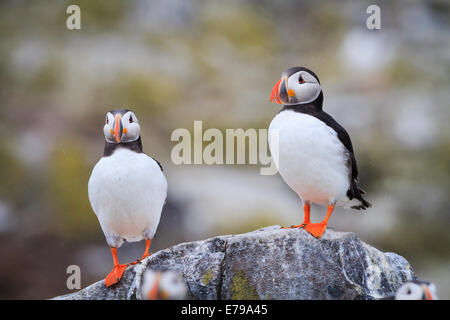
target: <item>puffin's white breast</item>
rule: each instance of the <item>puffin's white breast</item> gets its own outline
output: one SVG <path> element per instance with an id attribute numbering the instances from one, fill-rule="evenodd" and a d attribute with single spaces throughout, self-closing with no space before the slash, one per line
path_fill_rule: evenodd
<path id="1" fill-rule="evenodd" d="M 138 241 L 142 239 L 144 230 L 152 238 L 160 221 L 161 211 L 167 195 L 167 182 L 158 164 L 154 160 L 143 153 L 137 153 L 124 148 L 119 148 L 110 157 L 104 157 L 96 164 L 91 175 L 88 186 L 89 197 L 91 205 L 99 220 L 105 234 L 122 237 L 128 241 Z"/>
<path id="2" fill-rule="evenodd" d="M 302 199 L 325 205 L 338 200 L 344 197 L 349 187 L 349 170 L 346 166 L 346 155 L 344 146 L 337 137 L 337 133 L 323 122 L 313 116 L 293 111 L 287 110 L 279 113 L 272 121 L 269 127 L 269 138 L 274 130 L 278 130 L 279 138 L 279 158 L 274 160 L 282 178 Z"/>

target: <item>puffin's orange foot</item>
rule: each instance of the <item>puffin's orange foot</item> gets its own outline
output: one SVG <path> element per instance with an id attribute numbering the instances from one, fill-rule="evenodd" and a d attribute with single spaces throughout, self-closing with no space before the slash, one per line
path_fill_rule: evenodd
<path id="1" fill-rule="evenodd" d="M 280 229 L 288 229 L 299 228 L 303 228 L 308 224 L 303 223 L 305 224 L 297 225 L 292 225 L 289 227 L 283 227 Z"/>
<path id="2" fill-rule="evenodd" d="M 319 238 L 322 236 L 326 229 L 327 225 L 326 223 L 313 223 L 306 225 L 302 228 L 307 231 L 312 235 L 317 238 Z"/>
<path id="3" fill-rule="evenodd" d="M 105 285 L 108 287 L 112 285 L 117 283 L 122 277 L 124 272 L 128 265 L 127 264 L 123 264 L 121 265 L 119 264 L 114 266 L 113 270 L 109 273 L 105 279 Z"/>

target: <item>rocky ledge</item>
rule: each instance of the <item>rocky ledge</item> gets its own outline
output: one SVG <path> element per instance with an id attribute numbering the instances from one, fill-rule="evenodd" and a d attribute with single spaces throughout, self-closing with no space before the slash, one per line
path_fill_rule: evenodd
<path id="1" fill-rule="evenodd" d="M 244 234 L 219 236 L 201 241 L 180 244 L 157 252 L 137 265 L 128 268 L 120 282 L 109 288 L 105 287 L 103 279 L 77 292 L 53 298 L 57 299 L 141 299 L 140 289 L 142 274 L 147 269 L 160 271 L 173 270 L 182 274 L 187 284 L 191 298 L 196 299 L 377 299 L 394 294 L 401 285 L 408 280 L 415 279 L 411 266 L 404 258 L 394 253 L 381 251 L 363 242 L 354 233 L 338 232 L 328 228 L 320 240 L 315 238 L 302 229 L 282 229 L 277 225 Z"/>

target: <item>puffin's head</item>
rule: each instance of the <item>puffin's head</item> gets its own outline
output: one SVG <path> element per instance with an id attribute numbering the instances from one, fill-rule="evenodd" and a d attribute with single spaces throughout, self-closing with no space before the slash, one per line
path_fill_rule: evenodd
<path id="1" fill-rule="evenodd" d="M 147 270 L 144 275 L 143 285 L 141 291 L 144 299 L 151 300 L 164 300 L 168 299 L 173 300 L 181 300 L 186 298 L 187 290 L 186 284 L 181 275 L 173 271 L 158 272 L 150 270 Z"/>
<path id="2" fill-rule="evenodd" d="M 318 98 L 322 90 L 319 79 L 315 73 L 304 67 L 292 67 L 283 72 L 280 80 L 274 86 L 271 93 L 270 102 L 274 102 L 279 104 L 288 105 L 304 104 L 312 102 Z"/>
<path id="3" fill-rule="evenodd" d="M 137 118 L 133 112 L 124 108 L 119 110 L 112 110 L 107 113 L 104 128 L 104 133 L 106 141 L 110 143 L 118 143 L 131 142 L 137 140 L 140 136 L 140 127 Z"/>
<path id="4" fill-rule="evenodd" d="M 412 280 L 414 281 L 409 281 L 402 285 L 398 290 L 395 296 L 395 300 L 434 300 L 438 299 L 436 287 L 433 283 L 422 281 L 416 280 Z"/>

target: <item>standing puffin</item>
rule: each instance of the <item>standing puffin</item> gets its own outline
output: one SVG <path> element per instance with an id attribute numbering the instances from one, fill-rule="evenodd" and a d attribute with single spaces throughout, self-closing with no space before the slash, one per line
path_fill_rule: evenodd
<path id="1" fill-rule="evenodd" d="M 284 180 L 302 200 L 304 208 L 304 219 L 303 224 L 290 227 L 304 229 L 319 239 L 325 231 L 329 219 L 336 206 L 360 210 L 372 206 L 362 196 L 365 192 L 358 187 L 358 170 L 350 137 L 343 127 L 339 124 L 328 114 L 322 110 L 323 94 L 319 79 L 315 73 L 304 67 L 293 67 L 285 71 L 272 90 L 270 101 L 284 105 L 281 110 L 270 123 L 269 130 L 269 137 L 278 135 L 278 149 L 268 139 L 272 154 L 278 150 L 278 156 L 274 160 L 280 174 Z M 321 223 L 310 223 L 310 202 L 328 206 L 327 215 Z"/>
<path id="2" fill-rule="evenodd" d="M 126 109 L 109 111 L 106 116 L 106 122 L 104 126 L 105 144 L 103 156 L 95 166 L 92 172 L 88 185 L 89 199 L 93 210 L 97 216 L 111 251 L 114 262 L 114 268 L 105 279 L 105 285 L 110 286 L 118 282 L 122 276 L 128 264 L 119 264 L 117 256 L 117 249 L 122 245 L 124 240 L 131 242 L 146 240 L 146 248 L 141 260 L 148 256 L 150 246 L 160 220 L 161 212 L 167 196 L 167 182 L 160 163 L 143 153 L 138 120 L 133 112 Z"/>

